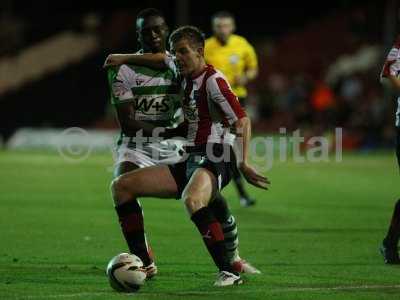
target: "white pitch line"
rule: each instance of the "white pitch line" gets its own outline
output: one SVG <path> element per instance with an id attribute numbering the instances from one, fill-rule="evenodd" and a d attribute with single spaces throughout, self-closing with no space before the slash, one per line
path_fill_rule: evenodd
<path id="1" fill-rule="evenodd" d="M 298 292 L 329 291 L 339 291 L 360 290 L 383 289 L 400 289 L 400 285 L 361 285 L 359 286 L 344 286 L 322 287 L 287 288 L 277 288 L 269 290 L 267 288 L 266 292 L 280 293 L 289 292 Z M 93 293 L 87 292 L 68 294 L 38 295 L 34 295 L 22 297 L 17 297 L 13 299 L 19 300 L 32 299 L 48 299 L 71 298 L 82 297 L 99 296 L 110 295 L 111 291 L 109 292 L 101 292 Z M 225 293 L 229 290 L 226 289 L 222 289 L 219 291 L 213 291 L 203 292 L 195 291 L 160 293 L 144 293 L 141 295 L 148 296 L 164 296 L 171 294 L 178 296 L 191 295 L 209 295 Z M 245 291 L 235 290 L 232 294 L 249 294 L 249 291 Z M 120 296 L 131 296 L 131 294 L 120 294 Z"/>
<path id="2" fill-rule="evenodd" d="M 400 289 L 400 285 L 362 285 L 360 286 L 346 286 L 326 287 L 314 287 L 294 288 L 289 288 L 278 290 L 281 291 L 328 291 L 332 291 L 339 290 L 337 291 L 346 290 L 358 290 L 379 289 Z"/>
<path id="3" fill-rule="evenodd" d="M 49 299 L 66 298 L 70 298 L 90 296 L 99 296 L 109 294 L 105 292 L 92 293 L 88 292 L 82 292 L 82 293 L 62 294 L 39 295 L 33 295 L 21 297 L 19 297 L 13 298 L 17 300 L 34 299 Z"/>

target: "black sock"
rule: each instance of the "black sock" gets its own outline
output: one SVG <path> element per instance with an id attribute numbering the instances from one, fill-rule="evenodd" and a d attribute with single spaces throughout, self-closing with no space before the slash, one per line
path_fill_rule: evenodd
<path id="1" fill-rule="evenodd" d="M 399 240 L 400 236 L 400 199 L 396 202 L 395 206 L 391 220 L 390 226 L 387 234 L 385 238 L 385 243 L 390 246 L 396 246 Z"/>
<path id="2" fill-rule="evenodd" d="M 144 264 L 146 266 L 152 263 L 152 259 L 150 257 L 147 245 L 146 238 L 144 230 L 144 226 L 142 209 L 140 205 L 137 200 L 133 200 L 135 201 L 130 201 L 116 207 L 116 211 L 118 215 L 122 231 L 128 245 L 130 252 L 140 257 Z"/>
<path id="3" fill-rule="evenodd" d="M 232 272 L 232 269 L 228 260 L 224 243 L 224 238 L 222 228 L 220 224 L 216 219 L 211 210 L 207 207 L 203 207 L 192 215 L 191 220 L 194 222 L 203 238 L 205 244 L 216 265 L 220 271 L 227 271 Z"/>
<path id="4" fill-rule="evenodd" d="M 212 202 L 208 206 L 214 214 L 217 220 L 221 225 L 223 230 L 224 238 L 224 243 L 227 253 L 228 258 L 232 263 L 238 254 L 237 250 L 239 242 L 236 222 L 234 217 L 231 213 L 229 209 L 226 201 L 220 193 L 218 193 Z"/>

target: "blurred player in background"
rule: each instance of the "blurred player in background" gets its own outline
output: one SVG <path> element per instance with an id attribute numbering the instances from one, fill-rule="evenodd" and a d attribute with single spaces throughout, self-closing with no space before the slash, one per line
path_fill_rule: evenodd
<path id="1" fill-rule="evenodd" d="M 143 131 L 143 137 L 153 137 L 154 127 L 169 127 L 170 136 L 176 136 L 174 128 L 178 125 L 179 120 L 182 95 L 178 95 L 179 88 L 177 75 L 167 68 L 162 70 L 136 65 L 127 64 L 108 68 L 108 76 L 110 85 L 112 102 L 115 106 L 121 129 L 121 136 L 118 142 L 115 177 L 139 168 L 176 163 L 182 158 L 182 141 L 176 140 L 137 144 L 135 138 L 138 131 Z M 157 272 L 144 232 L 143 215 L 139 200 L 133 199 L 121 205 L 116 201 L 116 209 L 124 236 L 131 252 L 141 258 L 147 268 L 148 277 L 154 276 Z M 149 53 L 159 53 L 166 54 L 166 41 L 168 34 L 168 28 L 162 13 L 155 9 L 145 9 L 137 15 L 136 24 L 139 41 L 141 48 L 136 54 Z M 246 273 L 261 273 L 257 269 L 239 257 L 238 246 L 239 242 L 236 222 L 221 194 L 218 194 L 210 207 L 223 227 L 224 241 L 230 261 L 236 271 Z"/>
<path id="2" fill-rule="evenodd" d="M 212 28 L 214 33 L 213 37 L 207 39 L 205 45 L 205 56 L 206 62 L 212 65 L 223 73 L 232 87 L 233 92 L 237 95 L 242 105 L 245 106 L 245 99 L 247 95 L 246 84 L 257 76 L 258 72 L 258 68 L 257 57 L 254 49 L 245 38 L 232 33 L 235 31 L 235 19 L 231 13 L 223 11 L 215 14 L 212 18 Z M 245 189 L 243 180 L 236 164 L 232 164 L 232 176 L 240 196 L 240 201 L 241 205 L 247 207 L 255 204 L 255 200 L 250 197 Z"/>
<path id="3" fill-rule="evenodd" d="M 382 243 L 380 250 L 386 264 L 400 264 L 400 259 L 398 249 L 398 244 L 400 236 L 400 198 L 396 203 L 394 209 L 389 228 L 387 234 Z M 387 84 L 398 94 L 400 91 L 400 81 L 399 77 L 400 69 L 400 36 L 398 36 L 396 41 L 389 53 L 384 64 L 381 76 L 382 83 Z M 400 167 L 400 96 L 397 100 L 398 104 L 395 124 L 396 128 L 396 152 L 399 169 Z"/>

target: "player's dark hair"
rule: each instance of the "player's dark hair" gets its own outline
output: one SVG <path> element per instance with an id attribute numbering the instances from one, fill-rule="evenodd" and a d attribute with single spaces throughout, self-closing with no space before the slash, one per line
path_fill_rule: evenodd
<path id="1" fill-rule="evenodd" d="M 160 17 L 164 19 L 165 19 L 165 17 L 163 13 L 159 10 L 154 8 L 148 8 L 141 10 L 137 15 L 136 20 L 141 19 L 145 19 L 149 17 Z"/>
<path id="2" fill-rule="evenodd" d="M 197 27 L 191 26 L 182 26 L 175 30 L 171 35 L 169 39 L 170 43 L 176 43 L 181 40 L 184 39 L 188 40 L 191 45 L 194 45 L 199 47 L 204 48 L 205 41 L 205 37 L 203 33 Z"/>
<path id="3" fill-rule="evenodd" d="M 218 18 L 232 18 L 230 19 L 235 20 L 235 18 L 233 14 L 227 11 L 220 11 L 216 13 L 212 16 L 211 20 L 213 21 Z"/>

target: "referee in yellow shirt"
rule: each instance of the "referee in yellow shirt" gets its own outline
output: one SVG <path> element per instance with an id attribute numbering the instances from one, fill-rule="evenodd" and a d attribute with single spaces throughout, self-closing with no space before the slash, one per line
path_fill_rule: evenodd
<path id="1" fill-rule="evenodd" d="M 212 65 L 223 73 L 229 82 L 234 92 L 238 97 L 242 105 L 245 106 L 245 99 L 247 95 L 247 91 L 245 85 L 256 77 L 258 73 L 258 66 L 257 57 L 254 49 L 245 38 L 232 33 L 235 31 L 235 21 L 232 14 L 226 11 L 222 11 L 215 14 L 212 18 L 212 26 L 214 35 L 206 40 L 205 45 L 205 56 L 206 62 Z M 242 206 L 250 206 L 255 204 L 255 200 L 251 198 L 245 190 L 243 181 L 238 169 L 234 168 L 232 171 L 233 178 L 240 195 L 240 202 Z"/>

